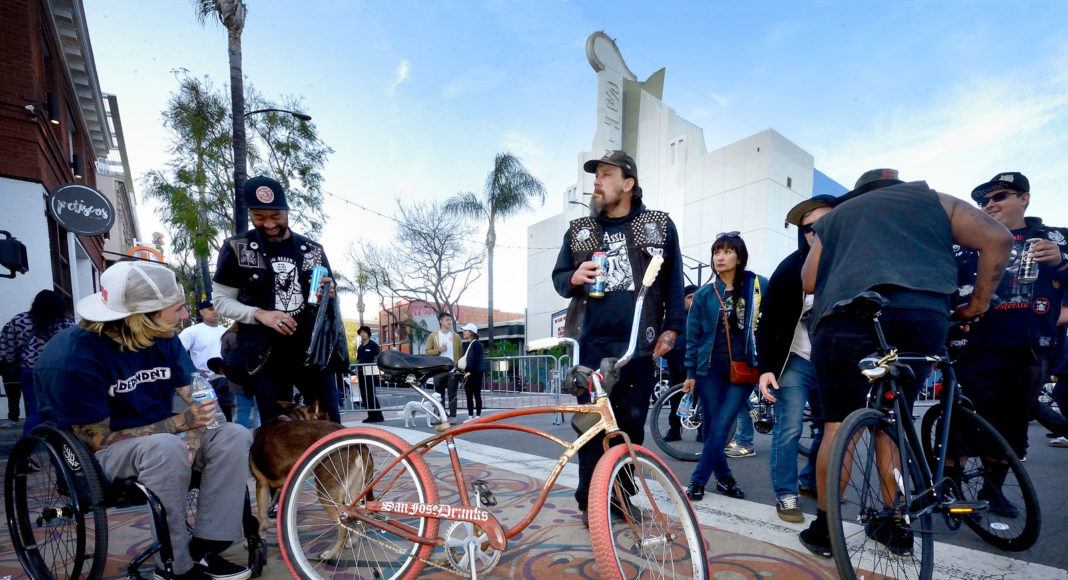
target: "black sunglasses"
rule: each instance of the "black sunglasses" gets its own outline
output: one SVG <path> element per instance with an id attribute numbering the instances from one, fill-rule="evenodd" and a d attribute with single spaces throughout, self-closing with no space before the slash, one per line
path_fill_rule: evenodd
<path id="1" fill-rule="evenodd" d="M 740 235 L 740 231 L 733 231 L 729 232 L 721 232 L 716 235 L 716 239 L 718 240 L 722 238 L 729 237 L 737 237 Z"/>
<path id="2" fill-rule="evenodd" d="M 1015 195 L 1019 196 L 1021 194 L 1018 192 L 1004 190 L 997 193 L 991 196 L 978 201 L 978 206 L 981 208 L 985 207 L 988 203 L 993 202 L 1001 202 L 1006 199 L 1007 195 Z"/>
<path id="3" fill-rule="evenodd" d="M 801 232 L 804 234 L 807 234 L 814 233 L 814 224 L 804 224 L 799 227 Z"/>

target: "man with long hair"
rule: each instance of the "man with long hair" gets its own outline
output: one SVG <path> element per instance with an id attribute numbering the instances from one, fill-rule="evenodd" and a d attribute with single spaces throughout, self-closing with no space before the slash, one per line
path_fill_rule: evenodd
<path id="1" fill-rule="evenodd" d="M 214 398 L 194 403 L 189 382 L 197 371 L 175 332 L 178 324 L 188 318 L 183 291 L 169 267 L 149 262 L 118 262 L 100 276 L 101 291 L 77 302 L 81 323 L 56 335 L 45 348 L 35 368 L 34 381 L 42 402 L 42 413 L 78 434 L 93 452 L 107 481 L 134 476 L 157 495 L 165 508 L 174 555 L 174 578 L 242 580 L 251 576 L 248 568 L 230 563 L 217 555 L 243 536 L 242 519 L 252 433 L 238 425 L 228 422 L 208 431 L 218 409 Z M 202 472 L 196 526 L 191 540 L 186 528 L 187 494 L 193 469 Z M 189 406 L 180 414 L 171 413 L 175 393 Z M 157 567 L 155 578 L 164 578 L 164 571 Z"/>

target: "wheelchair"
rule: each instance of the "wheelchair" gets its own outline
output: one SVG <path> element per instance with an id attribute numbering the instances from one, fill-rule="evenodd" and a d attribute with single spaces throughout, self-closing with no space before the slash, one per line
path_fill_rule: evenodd
<path id="1" fill-rule="evenodd" d="M 17 441 L 9 457 L 4 479 L 5 503 L 8 527 L 14 550 L 29 577 L 35 579 L 100 578 L 104 572 L 108 551 L 107 509 L 129 507 L 147 504 L 157 540 L 134 558 L 127 568 L 127 580 L 142 578 L 138 569 L 158 551 L 167 575 L 172 575 L 173 555 L 164 509 L 156 495 L 133 477 L 106 482 L 98 464 L 86 445 L 74 432 L 44 423 Z M 243 527 L 249 552 L 248 565 L 254 577 L 259 576 L 266 561 L 266 544 L 258 534 L 259 525 L 252 511 L 247 490 L 244 504 Z M 189 493 L 190 505 L 187 520 L 193 522 L 199 490 L 199 473 L 194 471 Z"/>

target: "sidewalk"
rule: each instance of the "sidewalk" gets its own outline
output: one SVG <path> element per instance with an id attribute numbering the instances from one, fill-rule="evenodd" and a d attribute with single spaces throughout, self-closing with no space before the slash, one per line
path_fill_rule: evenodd
<path id="1" fill-rule="evenodd" d="M 528 529 L 512 540 L 501 561 L 486 578 L 537 579 L 563 576 L 598 579 L 588 532 L 582 525 L 572 494 L 578 467 L 569 464 L 542 511 Z M 713 576 L 720 572 L 732 572 L 746 577 L 803 578 L 819 579 L 836 577 L 831 561 L 709 525 L 701 525 L 709 545 Z M 543 481 L 540 477 L 553 462 L 513 451 L 468 443 L 460 446 L 465 470 L 491 481 L 502 506 L 509 499 L 534 496 Z M 148 514 L 144 507 L 108 511 L 109 553 L 105 578 L 124 578 L 125 566 L 136 552 L 150 543 Z M 19 565 L 8 535 L 4 533 L 0 538 L 0 577 L 23 578 L 25 574 Z M 269 561 L 262 578 L 279 579 L 291 577 L 279 552 L 273 525 L 268 532 Z M 17 429 L 0 430 L 0 467 L 6 467 L 7 456 L 21 432 Z M 385 427 L 408 440 L 421 439 L 426 434 L 402 428 L 401 421 L 387 421 Z M 504 523 L 518 521 L 527 511 L 507 508 L 496 514 Z M 234 561 L 243 561 L 246 553 L 236 545 L 227 554 Z M 712 509 L 712 503 L 707 500 L 700 505 L 702 523 Z M 347 424 L 357 425 L 363 414 L 348 414 L 342 418 Z M 427 578 L 453 578 L 449 573 L 427 571 L 422 575 Z M 445 458 L 439 454 L 431 454 L 427 457 L 432 463 Z M 146 566 L 141 573 L 149 576 L 152 569 Z"/>

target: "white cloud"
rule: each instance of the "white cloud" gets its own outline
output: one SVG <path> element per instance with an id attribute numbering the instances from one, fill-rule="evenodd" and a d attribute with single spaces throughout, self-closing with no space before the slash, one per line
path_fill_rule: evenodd
<path id="1" fill-rule="evenodd" d="M 395 77 L 389 88 L 389 94 L 393 95 L 397 87 L 408 80 L 410 76 L 410 62 L 406 59 L 402 59 L 398 65 Z"/>

